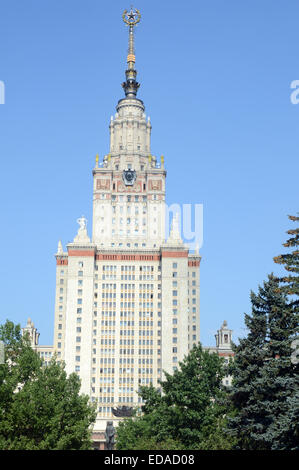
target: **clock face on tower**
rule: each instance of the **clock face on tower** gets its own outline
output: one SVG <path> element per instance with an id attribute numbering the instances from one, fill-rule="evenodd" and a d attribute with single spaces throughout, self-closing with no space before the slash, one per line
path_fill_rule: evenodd
<path id="1" fill-rule="evenodd" d="M 124 184 L 128 186 L 131 185 L 133 185 L 136 179 L 136 171 L 131 169 L 126 169 L 128 170 L 124 170 L 122 176 Z"/>

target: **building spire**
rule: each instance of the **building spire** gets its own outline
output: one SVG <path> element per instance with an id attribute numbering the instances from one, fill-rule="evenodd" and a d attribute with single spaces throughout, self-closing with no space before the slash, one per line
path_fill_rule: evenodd
<path id="1" fill-rule="evenodd" d="M 132 7 L 129 13 L 126 9 L 122 16 L 123 20 L 129 27 L 129 43 L 127 59 L 126 80 L 122 85 L 124 89 L 127 98 L 135 98 L 137 94 L 137 91 L 140 85 L 136 80 L 137 72 L 135 69 L 135 61 L 134 38 L 134 27 L 140 22 L 141 16 L 140 11 Z"/>

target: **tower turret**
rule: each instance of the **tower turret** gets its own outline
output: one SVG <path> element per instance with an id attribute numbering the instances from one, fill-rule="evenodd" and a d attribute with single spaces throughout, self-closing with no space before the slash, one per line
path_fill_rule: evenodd
<path id="1" fill-rule="evenodd" d="M 31 318 L 29 318 L 28 317 L 27 324 L 23 329 L 22 327 L 22 334 L 23 336 L 28 335 L 31 345 L 32 348 L 36 348 L 38 346 L 39 340 L 39 333 L 31 320 Z"/>
<path id="2" fill-rule="evenodd" d="M 218 350 L 231 350 L 232 334 L 232 330 L 228 328 L 227 321 L 224 321 L 221 327 L 217 332 L 215 336 L 216 340 L 216 346 Z"/>
<path id="3" fill-rule="evenodd" d="M 127 58 L 126 81 L 122 84 L 126 95 L 118 101 L 115 116 L 111 117 L 109 126 L 110 134 L 110 144 L 109 153 L 103 157 L 103 161 L 96 160 L 96 165 L 93 170 L 94 182 L 93 213 L 93 229 L 92 242 L 101 247 L 120 248 L 124 249 L 158 247 L 165 241 L 165 184 L 166 172 L 164 168 L 164 162 L 160 165 L 157 161 L 157 157 L 151 153 L 151 120 L 146 117 L 144 102 L 136 96 L 139 85 L 136 80 L 134 38 L 135 27 L 139 22 L 141 17 L 140 12 L 132 7 L 130 11 L 125 10 L 122 17 L 129 30 L 128 53 Z"/>

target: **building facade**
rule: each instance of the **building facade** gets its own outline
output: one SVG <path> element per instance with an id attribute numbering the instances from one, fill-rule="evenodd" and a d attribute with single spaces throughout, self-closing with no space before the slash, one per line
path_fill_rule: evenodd
<path id="1" fill-rule="evenodd" d="M 181 239 L 178 218 L 174 215 L 169 236 L 165 235 L 165 194 L 166 172 L 163 156 L 159 159 L 151 153 L 151 121 L 146 117 L 144 104 L 137 96 L 138 84 L 136 80 L 134 41 L 134 26 L 140 20 L 139 11 L 132 11 L 123 17 L 129 29 L 129 45 L 127 59 L 126 79 L 123 86 L 125 96 L 117 102 L 115 116 L 110 119 L 110 149 L 101 162 L 97 155 L 93 172 L 93 210 L 92 237 L 88 236 L 86 218 L 78 218 L 79 230 L 72 243 L 68 244 L 65 251 L 59 241 L 57 253 L 54 347 L 59 359 L 65 361 L 67 373 L 76 372 L 82 381 L 82 393 L 88 394 L 97 405 L 98 415 L 95 429 L 105 430 L 107 420 L 112 420 L 116 425 L 119 418 L 113 415 L 113 409 L 124 406 L 133 407 L 141 403 L 137 393 L 140 385 L 152 385 L 158 388 L 163 370 L 172 373 L 194 343 L 199 342 L 199 268 L 201 256 L 191 252 Z"/>
<path id="2" fill-rule="evenodd" d="M 214 353 L 223 358 L 227 365 L 233 358 L 234 354 L 232 348 L 232 330 L 228 329 L 227 323 L 225 320 L 222 325 L 215 335 L 216 342 L 215 346 L 204 347 L 202 348 L 210 353 Z M 39 334 L 37 329 L 34 325 L 30 318 L 29 318 L 26 326 L 22 330 L 22 334 L 28 334 L 31 341 L 32 348 L 37 351 L 37 352 L 43 360 L 44 366 L 47 366 L 53 356 L 54 350 L 53 346 L 45 346 L 39 345 Z M 106 446 L 105 433 L 104 429 L 100 429 L 100 426 L 95 426 L 92 434 L 93 448 L 99 450 L 105 450 Z M 230 386 L 232 381 L 232 376 L 225 376 L 222 383 L 226 386 Z M 4 348 L 3 350 L 3 358 L 4 356 Z"/>
<path id="3" fill-rule="evenodd" d="M 172 373 L 188 352 L 200 339 L 200 283 L 199 270 L 201 257 L 197 250 L 193 252 L 183 243 L 180 232 L 180 222 L 177 214 L 173 216 L 169 235 L 166 234 L 166 171 L 163 155 L 159 159 L 151 153 L 151 121 L 146 115 L 144 103 L 137 96 L 139 85 L 135 67 L 134 28 L 140 17 L 138 10 L 123 13 L 123 18 L 128 27 L 129 41 L 127 60 L 126 79 L 123 85 L 124 97 L 118 101 L 115 116 L 111 117 L 109 126 L 110 136 L 109 152 L 101 161 L 97 154 L 93 171 L 93 208 L 92 235 L 88 235 L 86 218 L 78 218 L 79 229 L 72 242 L 67 245 L 65 251 L 59 240 L 56 256 L 56 288 L 54 338 L 54 346 L 40 346 L 30 323 L 27 328 L 40 355 L 47 358 L 55 352 L 59 361 L 64 361 L 67 373 L 76 372 L 81 380 L 81 392 L 89 395 L 91 400 L 97 404 L 97 418 L 94 430 L 95 440 L 102 441 L 107 421 L 113 421 L 115 426 L 120 418 L 114 414 L 115 409 L 125 406 L 130 408 L 142 405 L 137 391 L 141 385 L 152 385 L 158 388 L 164 371 Z M 219 336 L 215 351 L 220 351 L 223 343 Z"/>

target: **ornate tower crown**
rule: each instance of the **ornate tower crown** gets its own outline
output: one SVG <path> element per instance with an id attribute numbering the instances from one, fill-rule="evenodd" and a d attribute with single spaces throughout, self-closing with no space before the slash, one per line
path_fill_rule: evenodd
<path id="1" fill-rule="evenodd" d="M 126 24 L 130 26 L 134 26 L 140 21 L 141 17 L 139 10 L 135 9 L 135 11 L 133 11 L 133 7 L 132 6 L 129 14 L 127 10 L 124 11 L 123 16 L 123 20 Z"/>
<path id="2" fill-rule="evenodd" d="M 140 22 L 141 16 L 139 10 L 131 8 L 129 13 L 126 9 L 122 16 L 123 20 L 129 27 L 129 43 L 127 59 L 126 81 L 122 84 L 127 98 L 135 98 L 137 94 L 137 91 L 140 85 L 136 80 L 137 72 L 135 69 L 135 61 L 134 38 L 134 27 Z"/>

